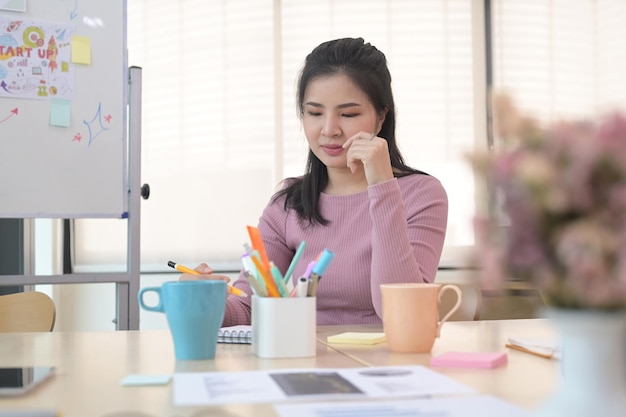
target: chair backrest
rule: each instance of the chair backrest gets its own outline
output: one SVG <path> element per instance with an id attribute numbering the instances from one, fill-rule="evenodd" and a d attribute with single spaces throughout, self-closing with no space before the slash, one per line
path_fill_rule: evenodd
<path id="1" fill-rule="evenodd" d="M 441 285 L 452 284 L 460 288 L 463 295 L 461 304 L 459 308 L 447 321 L 468 321 L 479 320 L 482 304 L 482 293 L 478 285 L 470 282 L 448 282 L 436 280 L 436 283 Z M 439 305 L 439 312 L 440 320 L 453 307 L 457 300 L 455 292 L 451 291 L 447 291 L 442 294 L 441 301 Z"/>
<path id="2" fill-rule="evenodd" d="M 53 330 L 56 316 L 56 311 L 54 302 L 49 296 L 44 293 L 33 291 L 28 291 L 11 294 L 0 295 L 0 332 L 48 332 Z"/>

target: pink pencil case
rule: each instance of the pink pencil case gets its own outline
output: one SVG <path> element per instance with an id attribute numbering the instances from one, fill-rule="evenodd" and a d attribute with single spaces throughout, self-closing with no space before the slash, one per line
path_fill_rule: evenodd
<path id="1" fill-rule="evenodd" d="M 430 365 L 436 367 L 478 368 L 494 368 L 506 364 L 508 359 L 506 352 L 491 352 L 487 353 L 483 352 L 448 352 L 431 358 Z"/>

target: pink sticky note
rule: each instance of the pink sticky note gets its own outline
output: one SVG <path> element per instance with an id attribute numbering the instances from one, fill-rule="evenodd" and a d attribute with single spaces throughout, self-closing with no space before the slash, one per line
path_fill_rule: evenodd
<path id="1" fill-rule="evenodd" d="M 486 353 L 482 352 L 478 353 L 474 352 L 448 352 L 432 358 L 430 362 L 430 366 L 441 367 L 479 368 L 492 368 L 503 365 L 507 363 L 507 354 L 504 352 L 496 352 Z"/>

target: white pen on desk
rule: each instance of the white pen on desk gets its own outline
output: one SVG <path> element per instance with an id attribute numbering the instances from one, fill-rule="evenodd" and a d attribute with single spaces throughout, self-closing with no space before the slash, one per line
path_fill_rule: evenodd
<path id="1" fill-rule="evenodd" d="M 330 263 L 336 254 L 327 249 L 324 250 L 319 259 L 316 263 L 308 279 L 309 283 L 308 290 L 308 296 L 312 297 L 316 296 L 317 286 L 319 281 Z"/>

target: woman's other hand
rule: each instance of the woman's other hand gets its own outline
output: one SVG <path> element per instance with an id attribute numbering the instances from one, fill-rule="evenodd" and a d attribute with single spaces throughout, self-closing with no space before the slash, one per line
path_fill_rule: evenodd
<path id="1" fill-rule="evenodd" d="M 393 179 L 393 172 L 390 161 L 388 146 L 386 140 L 370 133 L 364 132 L 359 132 L 344 143 L 343 148 L 348 149 L 347 156 L 347 164 L 352 173 L 356 173 L 362 166 L 364 170 L 368 185 L 374 185 L 388 180 Z"/>

